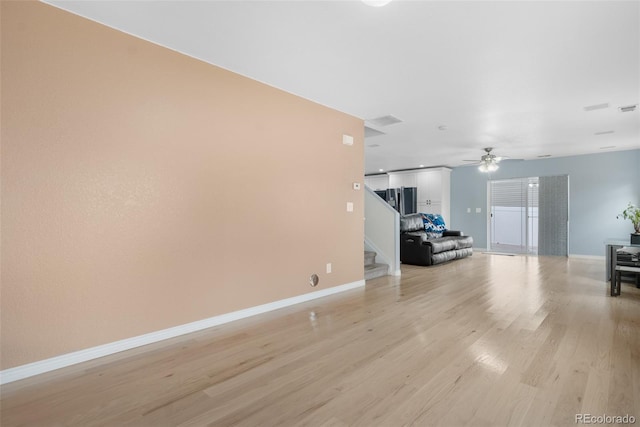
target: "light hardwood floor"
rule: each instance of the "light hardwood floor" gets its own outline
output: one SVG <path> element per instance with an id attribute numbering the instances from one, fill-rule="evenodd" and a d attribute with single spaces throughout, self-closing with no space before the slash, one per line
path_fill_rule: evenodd
<path id="1" fill-rule="evenodd" d="M 608 297 L 603 261 L 545 257 L 505 256 L 476 253 L 473 257 L 430 268 L 403 266 L 401 278 L 385 277 L 368 281 L 365 287 L 167 341 L 3 386 L 1 426 L 261 426 L 430 426 L 575 425 L 575 414 L 635 416 L 640 425 L 640 290 L 624 283 L 621 297 Z"/>

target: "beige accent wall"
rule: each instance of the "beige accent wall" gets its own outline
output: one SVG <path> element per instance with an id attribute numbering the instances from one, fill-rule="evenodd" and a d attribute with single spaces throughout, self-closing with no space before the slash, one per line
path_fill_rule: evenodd
<path id="1" fill-rule="evenodd" d="M 363 191 L 352 191 L 352 182 L 363 182 L 363 124 L 361 120 L 38 2 L 2 2 L 1 245 L 1 356 L 4 369 L 298 295 L 363 279 Z M 320 275 L 319 288 L 312 289 L 307 282 L 312 272 Z M 342 133 L 355 136 L 355 146 L 342 145 Z M 346 213 L 346 202 L 354 202 L 354 213 Z M 333 273 L 325 274 L 325 263 L 332 262 Z"/>

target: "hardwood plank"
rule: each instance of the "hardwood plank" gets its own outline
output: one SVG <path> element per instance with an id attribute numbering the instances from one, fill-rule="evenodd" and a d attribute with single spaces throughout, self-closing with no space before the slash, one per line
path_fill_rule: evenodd
<path id="1" fill-rule="evenodd" d="M 402 266 L 402 277 L 384 277 L 368 281 L 365 287 L 224 325 L 2 386 L 0 421 L 2 426 L 248 426 L 395 426 L 399 425 L 488 426 L 575 425 L 575 413 L 640 416 L 640 290 L 624 283 L 621 297 L 608 297 L 603 262 L 555 257 L 506 257 L 479 253 L 469 258 L 434 267 Z"/>

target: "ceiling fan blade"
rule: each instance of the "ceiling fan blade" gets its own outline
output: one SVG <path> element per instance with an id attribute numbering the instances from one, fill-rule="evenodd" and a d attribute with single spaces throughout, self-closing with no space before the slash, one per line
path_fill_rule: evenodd
<path id="1" fill-rule="evenodd" d="M 464 162 L 469 162 L 473 165 L 492 164 L 497 164 L 503 160 L 523 160 L 521 159 L 513 159 L 508 156 L 498 156 L 492 153 L 493 149 L 492 147 L 484 148 L 485 154 L 480 159 L 472 160 L 461 160 Z"/>

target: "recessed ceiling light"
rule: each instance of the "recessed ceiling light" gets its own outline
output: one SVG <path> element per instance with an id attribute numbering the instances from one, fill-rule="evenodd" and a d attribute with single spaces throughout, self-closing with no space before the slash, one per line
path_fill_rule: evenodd
<path id="1" fill-rule="evenodd" d="M 539 155 L 536 157 L 541 158 L 547 158 L 552 156 L 550 154 L 546 154 L 544 155 Z"/>
<path id="2" fill-rule="evenodd" d="M 379 172 L 384 172 L 384 169 L 379 169 Z"/>
<path id="3" fill-rule="evenodd" d="M 605 109 L 609 107 L 609 103 L 601 103 L 603 104 L 599 104 L 587 106 L 583 107 L 585 111 L 592 111 L 600 109 Z"/>
<path id="4" fill-rule="evenodd" d="M 616 148 L 616 146 L 612 146 L 614 145 L 610 146 L 600 147 L 601 150 L 608 149 Z"/>
<path id="5" fill-rule="evenodd" d="M 612 134 L 616 131 L 612 130 L 609 130 L 605 131 L 595 132 L 594 135 L 601 135 Z"/>
<path id="6" fill-rule="evenodd" d="M 425 166 L 422 164 L 420 164 L 419 167 L 421 167 L 421 168 Z"/>

